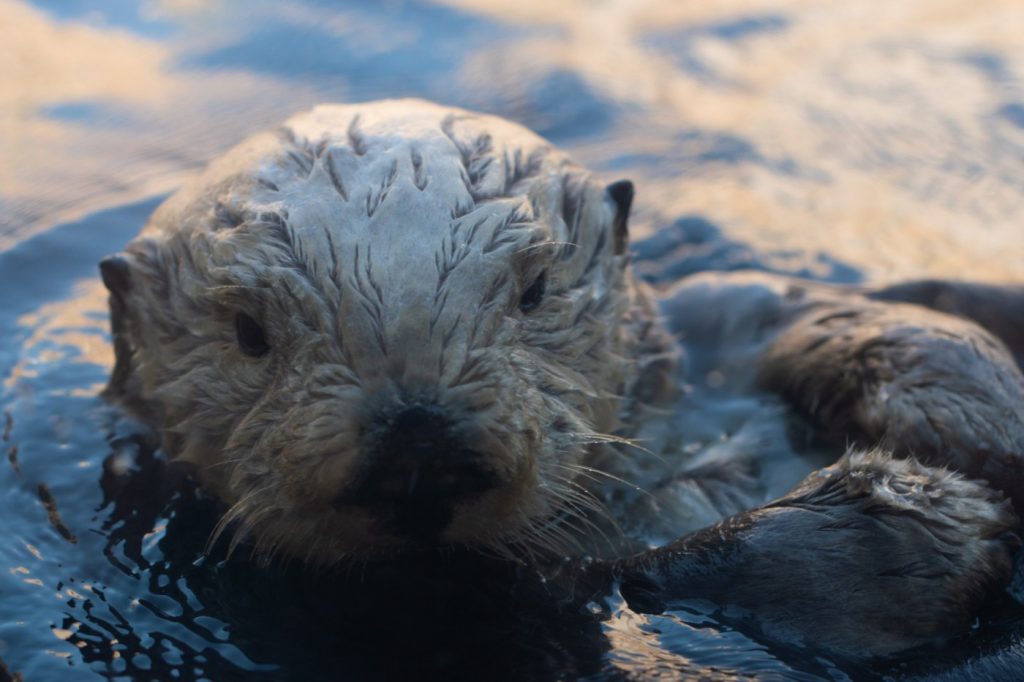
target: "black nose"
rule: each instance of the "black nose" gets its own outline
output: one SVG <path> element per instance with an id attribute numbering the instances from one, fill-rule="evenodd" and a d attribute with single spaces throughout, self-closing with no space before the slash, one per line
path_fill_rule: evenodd
<path id="1" fill-rule="evenodd" d="M 434 406 L 416 406 L 406 408 L 391 416 L 381 416 L 366 441 L 367 469 L 350 493 L 343 495 L 343 501 L 367 507 L 399 533 L 411 539 L 432 544 L 448 524 L 456 505 L 495 486 L 495 477 L 479 452 L 469 449 L 455 432 L 451 421 L 442 409 Z"/>

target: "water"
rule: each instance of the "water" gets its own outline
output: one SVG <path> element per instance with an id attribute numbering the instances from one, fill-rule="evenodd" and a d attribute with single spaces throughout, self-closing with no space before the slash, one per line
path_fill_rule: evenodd
<path id="1" fill-rule="evenodd" d="M 656 616 L 632 612 L 614 591 L 582 596 L 516 568 L 456 556 L 439 565 L 356 566 L 341 575 L 312 575 L 296 566 L 265 568 L 201 553 L 217 510 L 126 421 L 96 398 L 111 366 L 104 297 L 94 263 L 129 240 L 161 198 L 206 161 L 244 136 L 314 103 L 414 95 L 498 113 L 530 126 L 609 179 L 631 176 L 639 188 L 634 226 L 643 273 L 666 280 L 702 269 L 755 267 L 848 283 L 937 276 L 1003 281 L 1024 280 L 1024 42 L 1024 6 L 1015 0 L 810 3 L 682 3 L 671 0 L 583 2 L 198 2 L 187 0 L 97 3 L 0 1 L 0 457 L 0 569 L 0 662 L 29 681 L 75 679 L 369 679 L 435 674 L 478 679 L 705 675 L 735 678 L 841 679 L 950 672 L 999 679 L 1020 666 L 1024 625 L 1011 601 L 982 615 L 976 634 L 941 651 L 875 666 L 856 665 L 761 641 L 706 603 Z"/>

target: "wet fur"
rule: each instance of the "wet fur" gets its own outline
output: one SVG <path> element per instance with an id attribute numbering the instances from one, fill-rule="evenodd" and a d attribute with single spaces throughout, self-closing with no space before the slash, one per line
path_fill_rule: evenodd
<path id="1" fill-rule="evenodd" d="M 213 164 L 204 175 L 161 207 L 123 256 L 131 283 L 114 296 L 117 367 L 108 393 L 158 427 L 166 450 L 195 465 L 204 484 L 232 505 L 223 524 L 267 558 L 278 551 L 322 564 L 403 548 L 365 509 L 336 509 L 338 492 L 360 475 L 362 434 L 367 420 L 393 406 L 433 400 L 460 416 L 463 437 L 483 453 L 505 485 L 458 510 L 444 540 L 515 556 L 531 553 L 531 544 L 564 549 L 564 532 L 550 525 L 551 516 L 568 509 L 579 516 L 600 505 L 590 492 L 573 481 L 576 467 L 615 430 L 633 392 L 655 403 L 675 388 L 661 376 L 675 354 L 672 342 L 653 322 L 651 303 L 628 275 L 614 208 L 601 185 L 544 141 L 507 122 L 422 103 L 391 102 L 369 107 L 325 106 L 290 120 L 282 130 L 257 136 Z M 263 324 L 275 350 L 265 363 L 245 357 L 235 349 L 233 318 L 241 310 Z M 538 310 L 525 317 L 515 311 L 518 295 L 546 270 L 548 291 Z"/>
<path id="2" fill-rule="evenodd" d="M 627 598 L 648 610 L 670 608 L 684 599 L 709 599 L 723 605 L 739 606 L 772 638 L 816 646 L 844 656 L 886 656 L 922 645 L 942 643 L 951 633 L 968 631 L 977 605 L 1008 581 L 1012 570 L 1011 553 L 1018 548 L 1017 519 L 1009 502 L 984 485 L 948 471 L 875 450 L 849 453 L 832 466 L 810 476 L 786 496 L 622 564 L 620 575 Z"/>
<path id="3" fill-rule="evenodd" d="M 874 301 L 871 295 L 756 274 L 692 276 L 656 302 L 630 272 L 619 199 L 548 143 L 507 121 L 416 101 L 320 107 L 241 144 L 159 208 L 141 235 L 102 268 L 111 303 L 116 363 L 107 394 L 154 426 L 169 454 L 193 465 L 204 486 L 230 505 L 218 530 L 249 544 L 263 560 L 279 554 L 322 565 L 409 549 L 367 510 L 337 505 L 338 493 L 361 475 L 366 423 L 396 406 L 435 401 L 458 415 L 460 435 L 483 453 L 503 485 L 459 508 L 441 540 L 518 560 L 590 551 L 589 539 L 614 527 L 602 499 L 667 476 L 663 491 L 696 500 L 698 526 L 735 514 L 725 521 L 656 550 L 601 566 L 643 587 L 633 591 L 659 603 L 699 595 L 749 608 L 768 633 L 845 653 L 883 655 L 962 632 L 983 597 L 1007 582 L 1016 516 L 995 489 L 1022 500 L 1022 377 L 1005 345 L 971 322 L 916 307 Z M 887 449 L 850 454 L 777 501 L 750 511 L 756 458 L 678 463 L 669 434 L 680 404 L 680 350 L 673 337 L 737 340 L 738 353 L 695 360 L 722 370 L 731 391 L 776 391 L 834 438 Z M 239 354 L 232 320 L 240 310 L 263 324 L 274 351 L 264 361 Z M 536 312 L 523 316 L 515 303 L 542 271 L 547 273 L 547 293 Z M 969 481 L 946 466 L 988 482 Z"/>

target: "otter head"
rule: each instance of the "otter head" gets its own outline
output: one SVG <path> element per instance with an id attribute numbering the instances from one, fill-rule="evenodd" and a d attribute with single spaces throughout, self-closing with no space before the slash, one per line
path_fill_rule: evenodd
<path id="1" fill-rule="evenodd" d="M 158 209 L 139 237 L 100 266 L 110 298 L 117 361 L 108 392 L 155 425 L 169 453 L 194 464 L 202 482 L 232 506 L 223 520 L 265 556 L 279 552 L 322 563 L 421 546 L 470 545 L 504 553 L 555 541 L 548 522 L 561 510 L 588 504 L 582 487 L 574 478 L 589 445 L 616 429 L 653 316 L 628 276 L 626 220 L 633 191 L 628 182 L 604 187 L 539 138 L 510 122 L 419 102 L 399 101 L 351 106 L 322 106 L 240 144 Z"/>

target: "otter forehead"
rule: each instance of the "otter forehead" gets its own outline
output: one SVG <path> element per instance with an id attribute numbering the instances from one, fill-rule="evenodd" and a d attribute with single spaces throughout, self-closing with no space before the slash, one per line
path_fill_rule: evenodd
<path id="1" fill-rule="evenodd" d="M 596 226 L 610 223 L 613 212 L 602 189 L 562 153 L 528 130 L 505 120 L 414 100 L 398 100 L 359 105 L 323 105 L 288 120 L 280 129 L 256 135 L 223 156 L 158 211 L 142 236 L 164 242 L 168 251 L 182 253 L 202 274 L 195 280 L 210 291 L 236 296 L 233 285 L 247 288 L 243 295 L 273 301 L 261 304 L 266 314 L 304 318 L 322 331 L 346 332 L 349 353 L 388 352 L 390 346 L 426 339 L 424 354 L 454 356 L 458 347 L 481 343 L 480 333 L 490 333 L 519 294 L 543 275 L 551 290 L 566 291 L 584 281 L 602 288 L 609 237 Z M 415 362 L 416 349 L 405 349 L 402 361 Z"/>
<path id="2" fill-rule="evenodd" d="M 561 182 L 568 159 L 530 131 L 503 120 L 414 100 L 399 100 L 360 105 L 323 105 L 288 120 L 281 128 L 254 136 L 211 164 L 205 173 L 157 212 L 153 224 L 174 223 L 174 230 L 203 231 L 236 225 L 258 211 L 273 211 L 287 216 L 295 234 L 304 238 L 326 231 L 335 232 L 335 245 L 375 244 L 381 257 L 416 240 L 442 238 L 451 221 L 477 211 L 506 217 L 521 205 L 534 209 L 556 200 L 559 188 L 544 186 Z M 210 211 L 195 210 L 198 203 L 217 209 L 217 221 L 204 220 Z"/>
<path id="3" fill-rule="evenodd" d="M 325 282 L 344 269 L 376 262 L 376 277 L 389 280 L 383 294 L 407 303 L 428 293 L 424 283 L 441 274 L 452 275 L 457 262 L 459 278 L 485 278 L 497 261 L 507 265 L 510 252 L 544 240 L 579 247 L 579 235 L 572 234 L 572 223 L 588 188 L 584 173 L 570 164 L 566 156 L 526 129 L 500 119 L 418 101 L 398 100 L 362 105 L 323 105 L 289 120 L 281 129 L 255 136 L 225 155 L 158 211 L 146 232 L 215 244 L 209 256 L 219 265 L 246 258 L 246 250 L 283 240 L 303 267 Z M 513 270 L 529 270 L 530 261 L 553 256 L 551 249 L 525 249 L 515 261 Z M 576 178 L 574 206 L 565 207 L 565 190 L 571 174 Z M 486 282 L 465 283 L 472 287 L 489 286 Z"/>

